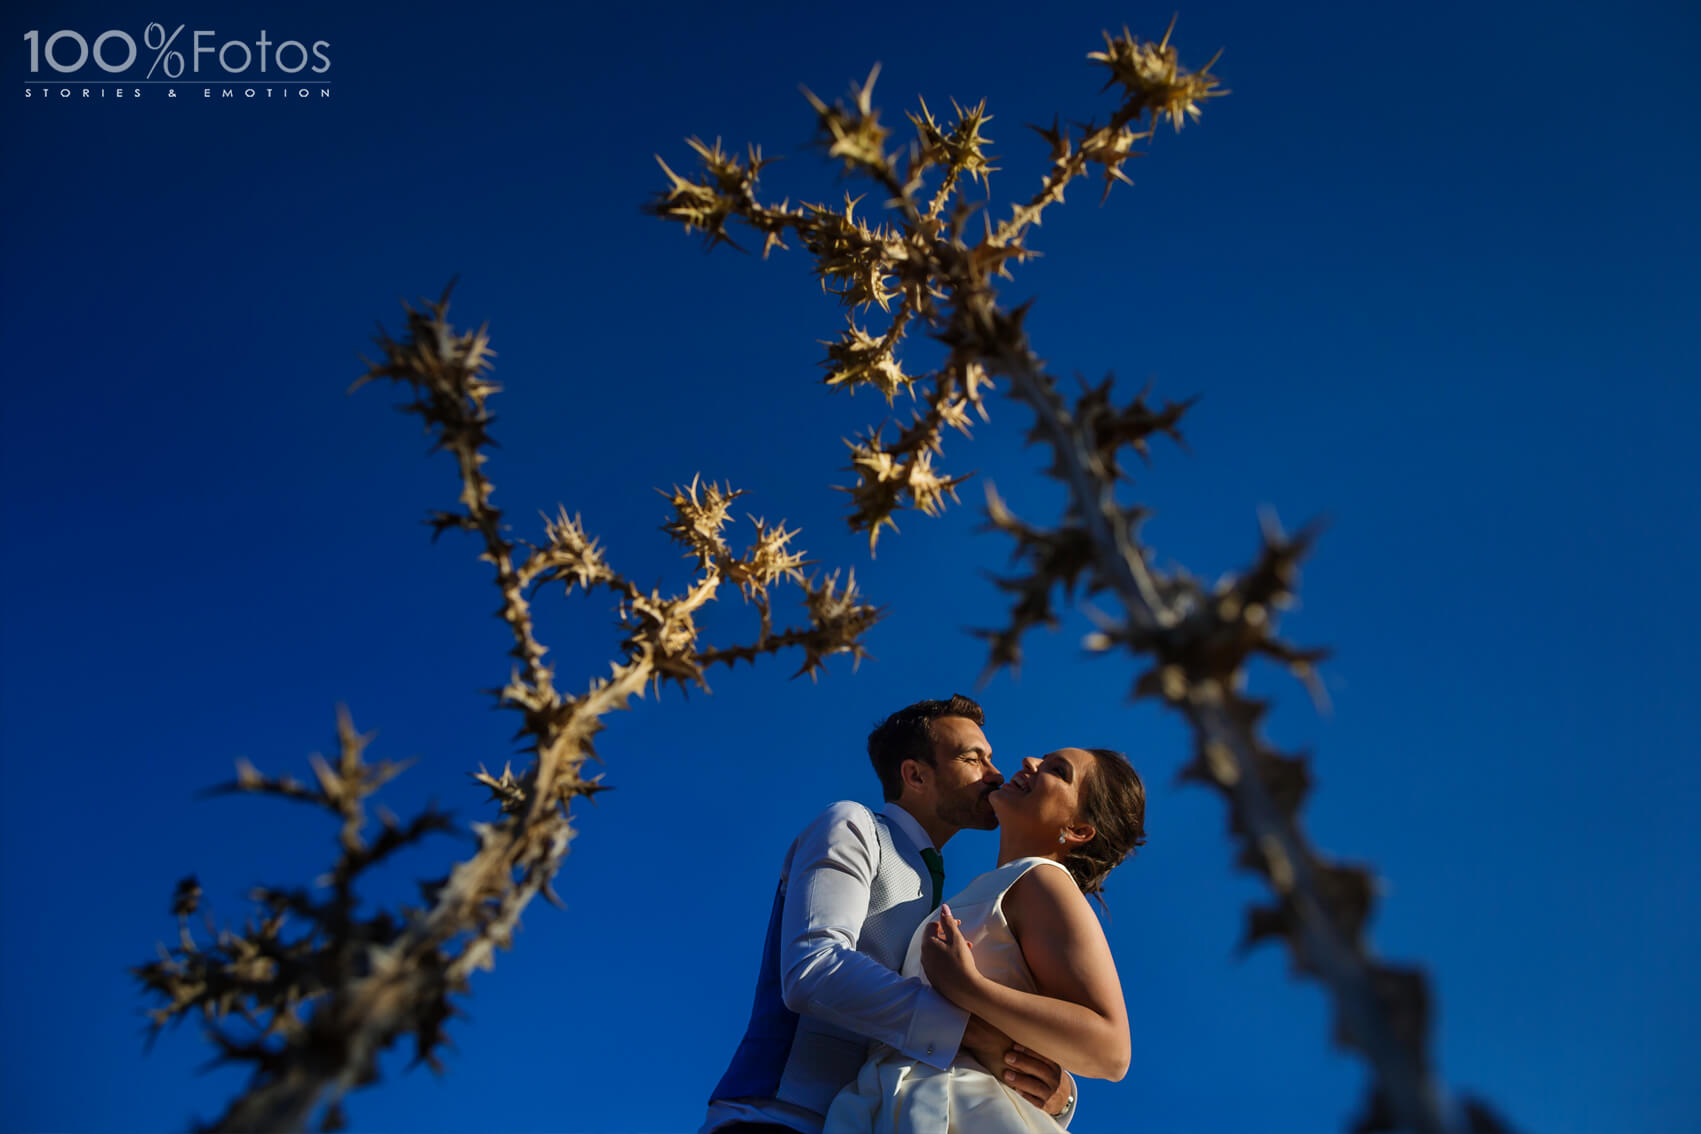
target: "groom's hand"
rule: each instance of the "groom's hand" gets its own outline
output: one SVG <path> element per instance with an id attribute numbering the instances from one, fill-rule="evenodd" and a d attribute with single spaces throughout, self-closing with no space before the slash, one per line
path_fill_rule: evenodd
<path id="1" fill-rule="evenodd" d="M 1047 1114 L 1056 1116 L 1065 1109 L 1071 1094 L 1070 1084 L 1059 1065 L 1019 1044 L 1014 1044 L 1005 1055 L 1005 1068 L 1001 1077 L 1014 1089 Z"/>
<path id="2" fill-rule="evenodd" d="M 990 1074 L 997 1075 L 1004 1064 L 1005 1054 L 1011 1049 L 1012 1041 L 1006 1035 L 977 1015 L 970 1014 L 961 1044 L 961 1049 L 971 1054 Z"/>

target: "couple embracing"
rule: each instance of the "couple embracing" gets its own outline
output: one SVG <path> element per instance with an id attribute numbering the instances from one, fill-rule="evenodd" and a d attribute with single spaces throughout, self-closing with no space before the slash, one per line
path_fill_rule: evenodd
<path id="1" fill-rule="evenodd" d="M 867 748 L 886 801 L 879 812 L 849 801 L 832 804 L 799 835 L 785 858 L 768 928 L 749 1028 L 712 1097 L 702 1134 L 1040 1134 L 1064 1130 L 1075 1109 L 1074 1075 L 1119 1080 L 1128 1069 L 1131 1041 L 1123 995 L 1107 941 L 1087 898 L 1144 838 L 1144 787 L 1123 756 L 1107 749 L 1064 748 L 1024 760 L 1007 781 L 993 763 L 981 706 L 967 697 L 916 702 L 890 716 L 870 734 Z M 998 866 L 960 889 L 947 890 L 940 847 L 964 828 L 999 829 Z"/>

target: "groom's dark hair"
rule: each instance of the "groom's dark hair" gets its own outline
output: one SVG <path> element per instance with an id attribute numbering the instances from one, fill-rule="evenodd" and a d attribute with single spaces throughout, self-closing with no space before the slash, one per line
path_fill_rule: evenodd
<path id="1" fill-rule="evenodd" d="M 917 702 L 892 714 L 874 728 L 868 737 L 867 748 L 871 762 L 880 780 L 884 799 L 889 802 L 898 799 L 902 792 L 901 766 L 904 761 L 913 759 L 935 767 L 933 722 L 943 717 L 962 717 L 979 726 L 984 726 L 984 711 L 978 703 L 965 696 L 953 694 L 949 700 L 926 700 Z"/>

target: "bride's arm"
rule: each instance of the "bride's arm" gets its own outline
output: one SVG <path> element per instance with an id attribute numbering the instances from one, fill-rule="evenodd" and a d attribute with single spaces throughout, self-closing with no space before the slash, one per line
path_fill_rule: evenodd
<path id="1" fill-rule="evenodd" d="M 953 920 L 947 917 L 927 933 L 922 952 L 923 964 L 933 985 L 959 1006 L 979 1016 L 1023 1045 L 1045 1053 L 1075 1074 L 1119 1081 L 1128 1071 L 1131 1046 L 1125 1004 L 1107 940 L 1084 895 L 1065 873 L 1046 868 L 1029 870 L 1004 896 L 1004 912 L 1037 985 L 1038 993 L 1020 992 L 984 977 L 973 962 L 972 952 Z"/>

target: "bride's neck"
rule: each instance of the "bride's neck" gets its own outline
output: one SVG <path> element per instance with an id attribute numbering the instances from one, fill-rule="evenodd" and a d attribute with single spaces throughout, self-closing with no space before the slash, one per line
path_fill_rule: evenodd
<path id="1" fill-rule="evenodd" d="M 1034 857 L 1047 858 L 1061 862 L 1061 853 L 1065 848 L 1055 842 L 1041 843 L 1001 830 L 997 861 L 997 865 L 1001 867 L 1020 858 Z"/>

